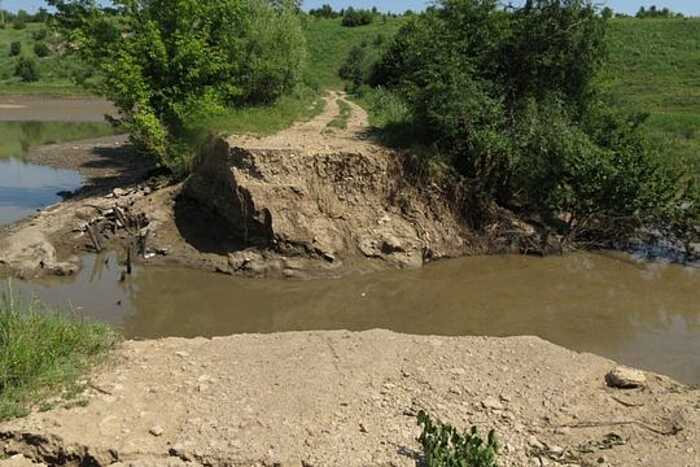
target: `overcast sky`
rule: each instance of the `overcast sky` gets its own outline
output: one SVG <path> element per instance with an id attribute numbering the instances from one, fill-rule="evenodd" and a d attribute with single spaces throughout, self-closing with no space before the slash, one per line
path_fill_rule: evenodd
<path id="1" fill-rule="evenodd" d="M 667 7 L 673 10 L 689 15 L 700 16 L 700 0 L 600 0 L 600 4 L 607 4 L 617 11 L 633 14 L 643 5 L 647 6 L 656 5 L 660 7 Z M 376 6 L 382 10 L 401 11 L 408 9 L 419 10 L 430 2 L 422 0 L 305 0 L 303 5 L 307 8 L 315 8 L 325 3 L 329 3 L 338 9 L 349 6 L 362 7 L 369 7 Z M 20 8 L 32 11 L 46 5 L 43 0 L 0 0 L 3 8 L 15 11 Z"/>

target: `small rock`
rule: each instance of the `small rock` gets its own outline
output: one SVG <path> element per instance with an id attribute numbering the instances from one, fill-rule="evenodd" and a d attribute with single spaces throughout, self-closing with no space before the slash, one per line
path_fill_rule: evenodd
<path id="1" fill-rule="evenodd" d="M 491 396 L 490 396 L 485 399 L 485 400 L 481 402 L 482 406 L 487 409 L 498 410 L 504 410 L 504 406 L 495 398 Z"/>
<path id="2" fill-rule="evenodd" d="M 119 197 L 124 196 L 127 194 L 126 190 L 124 190 L 120 188 L 115 188 L 112 192 L 113 196 L 118 198 Z"/>
<path id="3" fill-rule="evenodd" d="M 179 351 L 175 352 L 175 355 L 179 356 L 177 357 L 185 358 L 189 357 L 190 354 L 188 352 L 182 351 Z"/>
<path id="4" fill-rule="evenodd" d="M 544 446 L 534 435 L 529 437 L 528 442 L 529 446 L 530 446 L 537 449 L 542 449 L 545 447 Z"/>
<path id="5" fill-rule="evenodd" d="M 560 456 L 563 454 L 564 450 L 564 449 L 558 446 L 554 445 L 555 446 L 549 446 L 549 452 L 554 455 L 556 456 Z"/>
<path id="6" fill-rule="evenodd" d="M 605 379 L 609 387 L 624 389 L 632 389 L 645 386 L 647 381 L 646 377 L 642 371 L 622 366 L 612 369 L 606 376 Z"/>
<path id="7" fill-rule="evenodd" d="M 153 427 L 149 430 L 149 432 L 150 434 L 156 437 L 159 437 L 163 435 L 164 434 L 164 430 L 161 426 L 157 425 Z"/>

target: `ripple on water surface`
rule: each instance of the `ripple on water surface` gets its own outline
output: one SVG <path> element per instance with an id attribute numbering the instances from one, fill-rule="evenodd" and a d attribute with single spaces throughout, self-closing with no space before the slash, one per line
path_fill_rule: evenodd
<path id="1" fill-rule="evenodd" d="M 571 349 L 596 353 L 627 364 L 667 374 L 687 383 L 700 384 L 700 270 L 667 264 L 635 262 L 626 255 L 577 254 L 564 257 L 536 258 L 517 256 L 477 257 L 446 261 L 413 271 L 396 271 L 356 276 L 338 280 L 290 281 L 241 279 L 180 268 L 138 268 L 123 284 L 118 281 L 122 269 L 114 257 L 85 257 L 82 273 L 73 279 L 19 285 L 21 289 L 57 305 L 74 304 L 90 316 L 121 326 L 129 337 L 204 336 L 306 330 L 362 330 L 381 328 L 412 334 L 505 336 L 535 335 Z"/>

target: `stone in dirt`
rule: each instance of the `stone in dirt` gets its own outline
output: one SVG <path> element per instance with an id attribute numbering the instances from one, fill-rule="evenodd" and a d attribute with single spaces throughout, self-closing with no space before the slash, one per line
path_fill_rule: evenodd
<path id="1" fill-rule="evenodd" d="M 619 366 L 607 373 L 605 378 L 608 386 L 621 389 L 632 389 L 642 387 L 646 385 L 647 381 L 645 374 L 641 371 L 623 366 Z"/>

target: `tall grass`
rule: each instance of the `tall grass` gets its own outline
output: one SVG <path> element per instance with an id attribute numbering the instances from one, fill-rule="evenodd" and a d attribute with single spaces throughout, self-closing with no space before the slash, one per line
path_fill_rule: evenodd
<path id="1" fill-rule="evenodd" d="M 81 318 L 53 310 L 34 300 L 26 300 L 16 297 L 8 284 L 0 297 L 0 421 L 26 415 L 31 409 L 44 400 L 76 393 L 79 388 L 78 380 L 118 342 L 118 335 L 106 325 L 88 322 Z"/>

